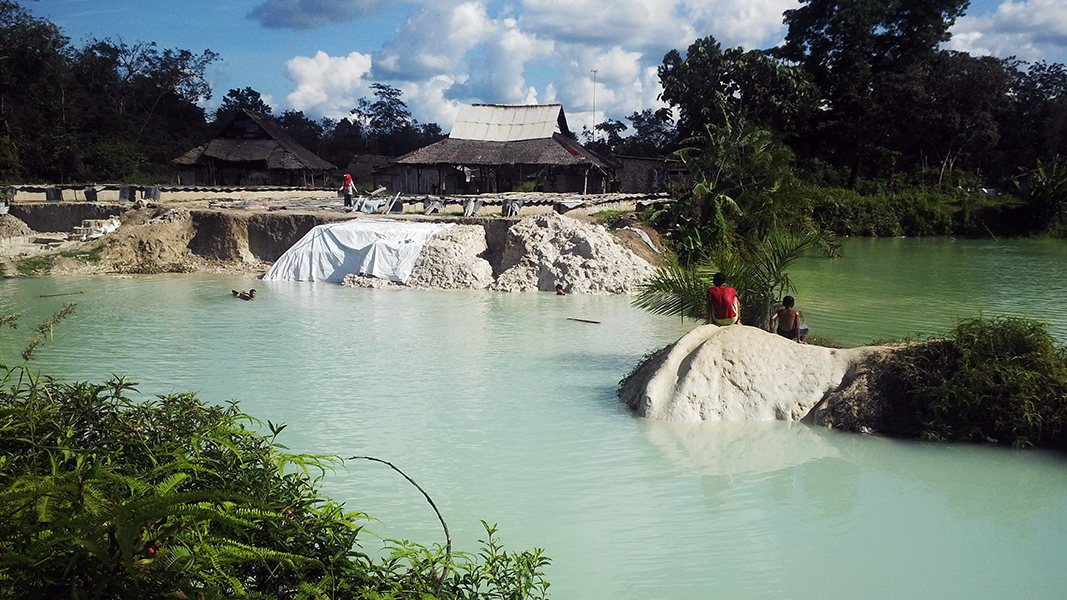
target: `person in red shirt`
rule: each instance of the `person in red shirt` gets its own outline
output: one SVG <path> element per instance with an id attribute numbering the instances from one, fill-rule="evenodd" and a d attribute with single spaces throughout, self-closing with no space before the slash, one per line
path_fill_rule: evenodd
<path id="1" fill-rule="evenodd" d="M 723 325 L 741 324 L 740 317 L 740 306 L 736 290 L 732 287 L 724 285 L 726 281 L 725 275 L 721 272 L 713 274 L 713 286 L 707 290 L 707 318 L 706 323 L 710 324 Z"/>

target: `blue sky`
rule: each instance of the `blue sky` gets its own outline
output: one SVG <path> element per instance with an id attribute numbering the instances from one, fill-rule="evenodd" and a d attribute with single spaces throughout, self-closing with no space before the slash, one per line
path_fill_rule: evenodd
<path id="1" fill-rule="evenodd" d="M 465 0 L 184 0 L 180 2 L 120 0 L 22 0 L 22 5 L 36 16 L 55 22 L 77 46 L 91 39 L 156 42 L 159 47 L 214 51 L 221 56 L 208 73 L 215 95 L 205 106 L 212 110 L 229 89 L 251 87 L 260 92 L 276 112 L 296 108 L 311 117 L 343 118 L 360 97 L 370 96 L 370 83 L 381 82 L 400 88 L 415 117 L 422 122 L 437 122 L 448 132 L 460 103 L 563 103 L 572 130 L 609 117 L 622 120 L 636 110 L 659 107 L 656 69 L 669 49 L 683 50 L 695 39 L 711 34 L 725 46 L 764 48 L 778 44 L 785 34 L 781 13 L 798 5 L 796 0 Z M 948 47 L 978 55 L 1014 56 L 1030 61 L 1067 62 L 1067 0 L 976 0 L 956 24 Z"/>

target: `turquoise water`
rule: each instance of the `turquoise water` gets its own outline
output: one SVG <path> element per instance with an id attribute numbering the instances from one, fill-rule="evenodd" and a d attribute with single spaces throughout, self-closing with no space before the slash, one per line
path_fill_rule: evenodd
<path id="1" fill-rule="evenodd" d="M 788 271 L 797 288 L 796 302 L 814 331 L 849 345 L 860 345 L 874 340 L 899 339 L 909 334 L 922 338 L 949 332 L 959 320 L 979 316 L 1019 316 L 1046 322 L 1057 339 L 1067 344 L 1067 242 L 1060 240 L 954 240 L 942 238 L 888 239 L 853 238 L 842 240 L 843 258 L 835 259 L 813 256 L 803 259 Z"/>
<path id="2" fill-rule="evenodd" d="M 376 456 L 391 461 L 423 485 L 440 507 L 459 549 L 476 550 L 482 519 L 497 524 L 508 549 L 543 547 L 554 562 L 548 569 L 553 597 L 591 599 L 792 598 L 988 598 L 1063 599 L 1067 593 L 1067 463 L 1060 455 L 988 447 L 939 445 L 856 436 L 788 423 L 659 423 L 635 418 L 613 396 L 618 381 L 644 354 L 676 339 L 693 324 L 645 314 L 620 297 L 349 289 L 327 284 L 269 282 L 214 276 L 72 277 L 0 281 L 0 310 L 23 313 L 21 329 L 0 332 L 1 355 L 9 360 L 32 326 L 70 300 L 79 306 L 36 360 L 34 368 L 70 379 L 104 379 L 114 372 L 132 377 L 146 394 L 196 390 L 213 403 L 235 399 L 250 414 L 290 425 L 280 439 L 294 451 Z M 853 268 L 848 261 L 865 255 L 847 245 L 844 260 L 807 260 L 797 274 L 798 302 L 815 328 L 866 339 L 903 335 L 916 322 L 877 302 L 872 316 L 854 306 L 874 281 L 916 280 L 862 275 L 879 267 Z M 444 541 L 437 518 L 416 489 L 383 465 L 357 460 L 325 480 L 326 492 L 379 519 L 367 526 L 376 535 L 431 544 Z M 892 260 L 894 247 L 920 251 L 909 264 L 941 254 L 923 242 L 889 240 L 870 254 Z M 930 329 L 954 322 L 955 303 L 925 314 Z M 256 302 L 235 301 L 228 290 L 253 287 L 262 293 Z M 381 544 L 368 534 L 364 547 L 373 551 Z M 1063 286 L 1062 279 L 1042 279 L 1045 287 Z M 1040 267 L 1044 278 L 1057 266 Z"/>

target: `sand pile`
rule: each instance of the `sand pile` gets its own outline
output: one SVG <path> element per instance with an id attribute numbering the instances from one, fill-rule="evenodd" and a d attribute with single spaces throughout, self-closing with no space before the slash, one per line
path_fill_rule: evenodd
<path id="1" fill-rule="evenodd" d="M 442 289 L 486 289 L 493 281 L 492 265 L 482 257 L 488 249 L 484 227 L 477 225 L 456 225 L 433 236 L 423 249 L 413 268 L 411 276 L 406 283 L 411 287 Z"/>
<path id="2" fill-rule="evenodd" d="M 546 213 L 523 219 L 510 228 L 496 268 L 485 258 L 489 255 L 485 229 L 478 225 L 457 225 L 433 236 L 423 249 L 405 285 L 409 287 L 440 289 L 488 289 L 511 292 L 532 291 L 553 291 L 558 282 L 569 292 L 586 293 L 624 293 L 632 291 L 653 274 L 654 268 L 618 242 L 605 228 L 553 213 Z M 350 287 L 383 287 L 396 284 L 369 277 L 348 274 L 341 284 Z M 493 270 L 500 274 L 494 281 Z"/>
<path id="3" fill-rule="evenodd" d="M 490 288 L 499 291 L 552 291 L 558 282 L 567 292 L 590 293 L 625 293 L 635 291 L 637 287 L 653 275 L 654 267 L 620 244 L 603 226 L 589 224 L 554 213 L 546 213 L 524 219 L 509 229 L 497 280 Z"/>
<path id="4" fill-rule="evenodd" d="M 36 234 L 27 224 L 18 218 L 10 214 L 0 215 L 0 238 L 4 239 L 8 238 L 29 236 Z"/>

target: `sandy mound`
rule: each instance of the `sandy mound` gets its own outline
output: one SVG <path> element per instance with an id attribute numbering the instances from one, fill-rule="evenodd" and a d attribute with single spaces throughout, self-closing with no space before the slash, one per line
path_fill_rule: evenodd
<path id="1" fill-rule="evenodd" d="M 433 236 L 423 249 L 406 284 L 413 287 L 440 289 L 485 289 L 493 282 L 492 269 L 488 261 L 480 257 L 488 250 L 484 227 L 477 225 L 456 225 Z"/>
<path id="2" fill-rule="evenodd" d="M 501 291 L 552 291 L 559 282 L 568 292 L 589 293 L 625 293 L 633 291 L 654 274 L 654 267 L 617 242 L 603 226 L 594 226 L 554 213 L 546 213 L 524 219 L 509 229 L 500 267 L 501 273 L 490 289 Z"/>
<path id="3" fill-rule="evenodd" d="M 73 256 L 58 257 L 52 269 L 53 274 L 98 273 L 141 273 L 188 272 L 197 270 L 204 261 L 193 255 L 187 246 L 195 233 L 189 211 L 182 209 L 133 210 L 123 216 L 123 224 L 117 231 L 94 242 L 82 244 L 79 253 Z"/>
<path id="4" fill-rule="evenodd" d="M 637 413 L 648 418 L 671 421 L 728 421 L 801 420 L 830 393 L 850 383 L 858 365 L 871 355 L 884 351 L 880 346 L 841 350 L 797 343 L 754 327 L 704 325 L 694 329 L 670 346 L 653 355 L 620 384 L 619 398 Z"/>
<path id="5" fill-rule="evenodd" d="M 0 217 L 0 238 L 6 239 L 7 238 L 29 236 L 35 233 L 26 223 L 14 216 L 9 214 L 5 214 Z"/>

